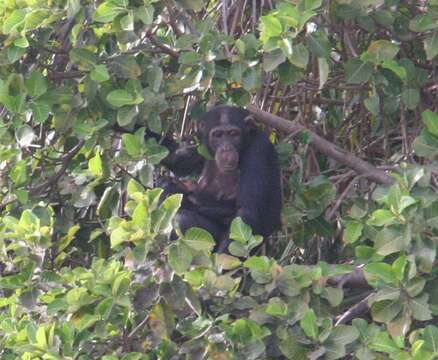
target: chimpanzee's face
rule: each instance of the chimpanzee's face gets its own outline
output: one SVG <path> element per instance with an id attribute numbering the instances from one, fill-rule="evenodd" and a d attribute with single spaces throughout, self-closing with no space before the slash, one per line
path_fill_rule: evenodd
<path id="1" fill-rule="evenodd" d="M 210 148 L 214 153 L 216 164 L 220 172 L 232 172 L 237 169 L 239 162 L 239 151 L 241 144 L 242 135 L 239 127 L 228 124 L 224 124 L 211 128 L 209 135 L 209 142 Z"/>
<path id="2" fill-rule="evenodd" d="M 216 165 L 220 172 L 232 172 L 237 170 L 239 165 L 239 155 L 242 149 L 245 145 L 245 138 L 250 132 L 253 127 L 250 123 L 249 118 L 249 114 L 245 109 L 229 106 L 218 106 L 203 115 L 199 124 L 199 128 L 202 142 L 208 149 L 215 159 Z"/>

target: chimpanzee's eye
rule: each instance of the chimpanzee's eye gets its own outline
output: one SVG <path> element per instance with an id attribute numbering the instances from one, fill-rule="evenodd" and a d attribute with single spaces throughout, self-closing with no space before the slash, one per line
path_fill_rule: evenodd
<path id="1" fill-rule="evenodd" d="M 218 138 L 222 137 L 223 133 L 222 131 L 214 131 L 213 133 L 213 137 Z"/>
<path id="2" fill-rule="evenodd" d="M 236 137 L 240 136 L 240 132 L 237 130 L 231 130 L 230 132 L 229 130 L 229 135 L 232 137 Z"/>

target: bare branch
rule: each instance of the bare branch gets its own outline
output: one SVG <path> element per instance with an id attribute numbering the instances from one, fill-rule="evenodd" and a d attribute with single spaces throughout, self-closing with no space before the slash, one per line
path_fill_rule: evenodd
<path id="1" fill-rule="evenodd" d="M 248 105 L 247 109 L 259 118 L 259 120 L 268 125 L 280 130 L 290 133 L 298 131 L 305 131 L 310 134 L 310 143 L 320 152 L 346 166 L 354 170 L 359 174 L 377 183 L 385 185 L 391 185 L 395 180 L 383 171 L 378 169 L 367 162 L 348 152 L 341 149 L 336 145 L 328 141 L 302 125 L 269 113 L 264 111 L 253 105 Z"/>
<path id="2" fill-rule="evenodd" d="M 178 58 L 179 55 L 177 51 L 173 49 L 169 46 L 165 44 L 162 43 L 156 39 L 152 33 L 148 32 L 147 34 L 147 38 L 149 39 L 152 44 L 159 48 L 162 52 L 167 54 L 174 58 Z"/>
<path id="3" fill-rule="evenodd" d="M 374 293 L 371 293 L 363 299 L 358 303 L 349 309 L 343 314 L 339 317 L 335 324 L 335 326 L 336 326 L 347 323 L 360 315 L 366 313 L 369 309 L 368 301 L 370 298 Z"/>

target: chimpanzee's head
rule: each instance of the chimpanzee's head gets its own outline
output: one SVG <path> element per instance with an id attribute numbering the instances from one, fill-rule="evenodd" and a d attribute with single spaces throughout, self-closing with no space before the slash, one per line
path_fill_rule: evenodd
<path id="1" fill-rule="evenodd" d="M 215 107 L 204 114 L 201 118 L 198 126 L 202 144 L 206 147 L 214 158 L 217 166 L 220 172 L 232 172 L 237 170 L 239 163 L 239 156 L 244 148 L 251 133 L 255 128 L 252 117 L 248 111 L 242 108 L 222 105 Z"/>

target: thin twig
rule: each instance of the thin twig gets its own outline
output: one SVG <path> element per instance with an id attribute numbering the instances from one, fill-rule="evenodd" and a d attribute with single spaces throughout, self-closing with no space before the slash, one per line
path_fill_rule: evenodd
<path id="1" fill-rule="evenodd" d="M 63 157 L 61 169 L 56 173 L 51 176 L 43 183 L 29 190 L 29 194 L 32 196 L 36 196 L 55 185 L 62 176 L 63 176 L 67 169 L 71 160 L 76 156 L 85 142 L 82 138 L 74 148 L 73 148 Z"/>
<path id="2" fill-rule="evenodd" d="M 402 149 L 404 156 L 405 154 L 406 159 L 408 159 L 410 152 L 410 148 L 408 140 L 406 126 L 405 107 L 403 102 L 401 100 L 400 105 L 400 123 L 402 139 L 403 139 L 402 145 Z"/>
<path id="3" fill-rule="evenodd" d="M 149 318 L 149 314 L 147 315 L 146 315 L 144 319 L 129 333 L 127 337 L 128 339 L 132 339 L 132 338 L 136 333 L 139 329 L 140 329 L 145 325 Z"/>
<path id="4" fill-rule="evenodd" d="M 183 134 L 184 134 L 185 126 L 187 118 L 188 110 L 191 98 L 191 96 L 190 94 L 187 98 L 184 110 L 183 118 L 181 128 L 180 134 L 180 138 L 182 138 Z"/>
<path id="5" fill-rule="evenodd" d="M 332 209 L 331 209 L 327 215 L 327 221 L 329 221 L 330 222 L 333 218 L 336 212 L 339 208 L 340 207 L 342 202 L 347 195 L 352 186 L 356 183 L 356 181 L 362 177 L 364 176 L 362 175 L 360 176 L 356 176 L 346 187 L 342 193 L 337 200 L 335 204 Z"/>

